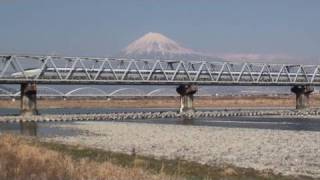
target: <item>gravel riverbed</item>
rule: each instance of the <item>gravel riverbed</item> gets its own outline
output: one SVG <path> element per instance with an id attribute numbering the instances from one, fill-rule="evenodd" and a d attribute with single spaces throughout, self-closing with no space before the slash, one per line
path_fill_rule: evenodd
<path id="1" fill-rule="evenodd" d="M 231 164 L 239 167 L 252 168 L 259 170 L 270 169 L 277 173 L 282 173 L 288 175 L 305 175 L 320 178 L 320 132 L 312 131 L 298 131 L 280 130 L 260 129 L 215 127 L 201 126 L 194 126 L 163 124 L 152 124 L 120 122 L 76 122 L 72 124 L 55 124 L 56 127 L 73 130 L 79 130 L 79 135 L 75 136 L 57 136 L 45 138 L 51 140 L 64 143 L 84 145 L 90 147 L 98 148 L 110 151 L 129 153 L 135 152 L 140 155 L 146 155 L 161 158 L 174 159 L 178 158 L 210 165 L 218 166 L 226 164 Z"/>

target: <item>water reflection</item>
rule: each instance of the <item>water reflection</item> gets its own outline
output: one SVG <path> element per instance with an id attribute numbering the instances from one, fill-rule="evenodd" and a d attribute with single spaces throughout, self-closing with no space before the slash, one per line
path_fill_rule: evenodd
<path id="1" fill-rule="evenodd" d="M 18 123 L 0 123 L 0 133 L 8 133 L 19 134 L 27 136 L 37 136 L 38 134 L 38 124 L 35 122 L 22 122 Z"/>
<path id="2" fill-rule="evenodd" d="M 229 117 L 225 118 L 194 119 L 192 118 L 170 119 L 153 119 L 147 120 L 145 119 L 120 121 L 123 122 L 148 123 L 155 124 L 172 124 L 192 126 L 199 126 L 233 128 L 242 128 L 263 129 L 282 130 L 305 131 L 320 131 L 320 119 L 304 118 L 279 118 L 257 117 Z M 70 125 L 78 123 L 76 122 L 55 122 L 47 123 L 25 122 L 19 123 L 0 123 L 0 133 L 13 133 L 28 136 L 50 137 L 55 136 L 76 136 L 82 133 L 79 129 L 64 128 L 59 125 L 66 124 Z M 111 121 L 105 121 L 106 125 Z"/>
<path id="3" fill-rule="evenodd" d="M 191 118 L 185 117 L 184 118 L 177 121 L 177 124 L 188 125 L 194 125 L 195 124 L 194 119 L 195 118 Z"/>
<path id="4" fill-rule="evenodd" d="M 36 122 L 20 122 L 20 133 L 21 135 L 32 136 L 37 136 L 37 132 L 38 126 Z"/>
<path id="5" fill-rule="evenodd" d="M 307 131 L 320 131 L 320 119 L 309 118 L 307 117 L 296 118 L 274 117 L 218 117 L 216 118 L 188 119 L 153 119 L 145 120 L 147 119 L 141 120 L 125 120 L 121 122 L 125 122 L 148 123 L 155 124 L 170 124 L 200 126 L 222 127 L 225 128 L 241 128 L 264 129 L 280 130 Z"/>

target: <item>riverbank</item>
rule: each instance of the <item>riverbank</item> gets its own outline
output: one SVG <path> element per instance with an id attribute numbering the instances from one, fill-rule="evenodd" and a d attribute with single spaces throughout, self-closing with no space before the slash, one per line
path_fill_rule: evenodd
<path id="1" fill-rule="evenodd" d="M 86 180 L 98 179 L 119 180 L 164 180 L 173 179 L 178 180 L 183 178 L 178 176 L 173 177 L 162 174 L 154 174 L 145 171 L 140 167 L 133 166 L 129 167 L 114 165 L 109 161 L 100 159 L 100 162 L 94 160 L 84 156 L 77 158 L 73 157 L 68 154 L 61 151 L 51 150 L 58 145 L 41 143 L 34 139 L 33 140 L 25 138 L 13 136 L 14 135 L 0 135 L 0 179 L 31 180 L 35 179 L 50 180 L 62 179 L 67 180 L 77 180 L 81 179 Z"/>
<path id="2" fill-rule="evenodd" d="M 221 179 L 226 180 L 239 180 L 246 179 L 263 180 L 267 179 L 290 180 L 301 179 L 302 177 L 276 175 L 269 171 L 256 171 L 252 169 L 240 168 L 229 165 L 222 167 L 214 167 L 186 161 L 179 159 L 174 160 L 156 159 L 149 157 L 136 155 L 133 151 L 130 155 L 106 151 L 94 148 L 87 148 L 83 146 L 78 146 L 42 141 L 36 139 L 10 135 L 0 135 L 0 179 L 21 179 L 25 180 L 34 179 L 83 179 L 91 179 L 142 180 L 146 179 L 155 180 L 201 180 L 203 179 L 208 180 L 212 179 L 217 180 Z"/>
<path id="3" fill-rule="evenodd" d="M 287 175 L 300 176 L 306 176 L 320 179 L 320 133 L 311 131 L 295 131 L 281 130 L 259 129 L 233 128 L 194 126 L 159 124 L 127 123 L 122 122 L 80 122 L 71 124 L 56 124 L 56 128 L 62 128 L 66 130 L 80 131 L 83 132 L 76 136 L 58 136 L 45 139 L 51 141 L 75 145 L 82 145 L 105 150 L 130 154 L 133 152 L 139 155 L 154 157 L 160 159 L 180 159 L 206 165 L 217 167 L 222 167 L 229 164 L 242 168 L 252 168 L 259 171 L 270 171 Z"/>
<path id="4" fill-rule="evenodd" d="M 39 109 L 56 108 L 179 108 L 180 104 L 180 99 L 178 96 L 170 97 L 165 96 L 163 97 L 110 97 L 88 98 L 80 98 L 72 97 L 64 99 L 62 98 L 39 98 L 37 102 Z M 241 108 L 256 107 L 295 108 L 295 95 L 267 96 L 262 96 L 254 95 L 252 96 L 199 96 L 194 98 L 194 106 L 197 108 Z M 20 99 L 2 98 L 0 102 L 0 108 L 20 108 Z M 320 107 L 320 94 L 312 94 L 310 97 L 310 103 L 311 107 Z"/>

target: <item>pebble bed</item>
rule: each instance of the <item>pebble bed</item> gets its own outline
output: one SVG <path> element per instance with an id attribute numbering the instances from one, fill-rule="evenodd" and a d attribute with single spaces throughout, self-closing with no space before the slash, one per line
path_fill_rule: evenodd
<path id="1" fill-rule="evenodd" d="M 141 155 L 152 156 L 156 158 L 177 159 L 182 159 L 215 166 L 222 166 L 228 164 L 246 168 L 253 168 L 257 170 L 271 170 L 276 173 L 281 173 L 287 175 L 304 175 L 316 178 L 320 178 L 320 132 L 312 131 L 298 131 L 242 128 L 227 128 L 207 126 L 193 126 L 162 124 L 147 124 L 141 123 L 108 121 L 106 122 L 76 122 L 72 124 L 55 124 L 54 126 L 68 130 L 77 130 L 82 133 L 76 136 L 58 136 L 45 138 L 46 140 L 72 144 L 84 145 L 89 147 L 98 148 L 110 151 L 128 153 L 128 154 L 135 153 Z"/>
<path id="2" fill-rule="evenodd" d="M 242 110 L 208 111 L 200 111 L 193 113 L 188 113 L 166 112 L 144 112 L 122 113 L 94 114 L 76 114 L 48 115 L 26 116 L 0 116 L 0 122 L 42 122 L 65 121 L 106 121 L 123 120 L 146 119 L 153 119 L 176 118 L 199 118 L 222 117 L 229 117 L 248 116 L 246 117 L 255 116 L 282 116 L 291 117 L 314 116 L 320 116 L 320 109 L 311 109 L 309 110 L 300 111 L 294 110 Z"/>

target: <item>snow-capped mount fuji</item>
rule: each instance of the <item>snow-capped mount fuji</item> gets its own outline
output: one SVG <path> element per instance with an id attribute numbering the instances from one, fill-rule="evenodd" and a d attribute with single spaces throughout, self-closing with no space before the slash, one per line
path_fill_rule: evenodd
<path id="1" fill-rule="evenodd" d="M 149 32 L 140 38 L 136 40 L 130 44 L 121 52 L 120 56 L 130 58 L 156 59 L 179 59 L 194 60 L 205 59 L 206 57 L 200 53 L 188 48 L 183 47 L 178 43 L 159 33 Z"/>

